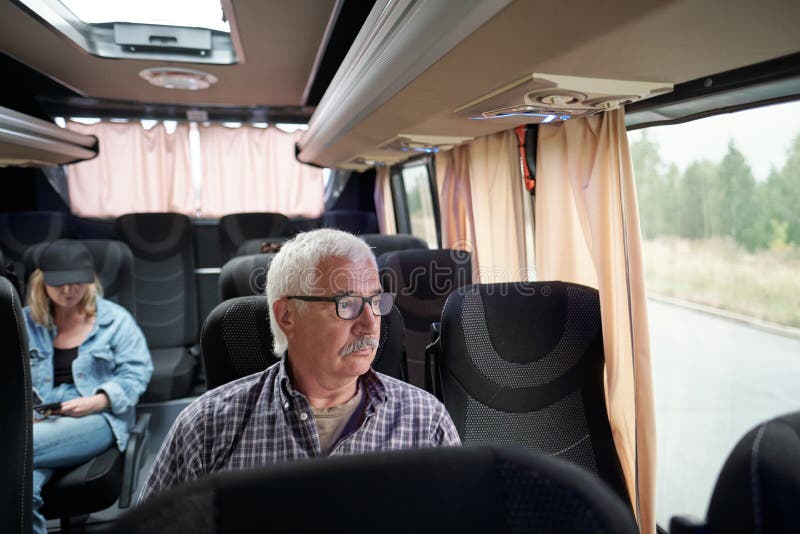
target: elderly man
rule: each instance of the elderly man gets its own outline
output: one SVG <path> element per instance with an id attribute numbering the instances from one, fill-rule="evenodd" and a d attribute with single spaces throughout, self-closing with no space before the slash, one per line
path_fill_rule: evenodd
<path id="1" fill-rule="evenodd" d="M 208 391 L 183 411 L 173 425 L 157 457 L 139 500 L 172 486 L 220 470 L 243 469 L 290 460 L 322 456 L 461 444 L 453 423 L 442 404 L 425 391 L 371 370 L 378 343 L 381 316 L 390 313 L 395 297 L 382 291 L 373 254 L 361 239 L 339 230 L 323 229 L 301 234 L 284 245 L 271 264 L 266 291 L 270 307 L 270 321 L 276 355 L 283 357 L 280 362 L 263 371 Z"/>

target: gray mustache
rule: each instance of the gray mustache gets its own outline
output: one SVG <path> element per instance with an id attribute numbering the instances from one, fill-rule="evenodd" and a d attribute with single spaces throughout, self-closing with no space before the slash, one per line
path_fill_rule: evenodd
<path id="1" fill-rule="evenodd" d="M 379 344 L 378 340 L 370 336 L 366 336 L 359 338 L 347 345 L 340 351 L 339 356 L 345 356 L 351 353 L 367 348 L 377 348 Z"/>

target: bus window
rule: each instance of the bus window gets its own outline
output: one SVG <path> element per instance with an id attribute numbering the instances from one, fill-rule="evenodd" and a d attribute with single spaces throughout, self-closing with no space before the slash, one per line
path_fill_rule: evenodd
<path id="1" fill-rule="evenodd" d="M 800 105 L 796 102 L 708 118 L 680 125 L 656 127 L 629 133 L 640 212 L 647 286 L 657 430 L 658 467 L 656 507 L 657 523 L 668 524 L 670 517 L 680 514 L 704 517 L 720 468 L 738 439 L 758 423 L 800 407 L 800 309 L 800 220 L 797 214 L 800 192 Z"/>
<path id="2" fill-rule="evenodd" d="M 404 202 L 396 204 L 405 206 L 405 210 L 399 210 L 398 217 L 404 213 L 407 217 L 407 228 L 410 233 L 426 241 L 430 248 L 439 248 L 438 225 L 438 207 L 434 198 L 429 165 L 427 159 L 420 159 L 401 166 L 398 172 L 393 173 L 394 186 L 393 195 L 402 194 Z M 404 224 L 398 224 L 398 229 L 404 228 Z"/>

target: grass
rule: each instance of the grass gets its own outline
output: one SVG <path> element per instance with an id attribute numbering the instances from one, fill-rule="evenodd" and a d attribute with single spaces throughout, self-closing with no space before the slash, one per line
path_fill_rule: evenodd
<path id="1" fill-rule="evenodd" d="M 792 327 L 800 327 L 800 252 L 796 249 L 750 253 L 730 241 L 718 239 L 706 240 L 688 240 L 672 238 L 659 238 L 643 242 L 643 249 L 648 293 L 676 298 L 710 306 Z"/>

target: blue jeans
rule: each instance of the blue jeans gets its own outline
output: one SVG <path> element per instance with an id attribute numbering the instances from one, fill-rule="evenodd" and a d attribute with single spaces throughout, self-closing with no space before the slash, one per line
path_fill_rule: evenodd
<path id="1" fill-rule="evenodd" d="M 33 464 L 33 533 L 46 534 L 46 521 L 39 511 L 43 503 L 41 492 L 43 486 L 51 478 L 55 469 L 76 466 L 88 460 L 109 448 L 115 441 L 110 425 L 102 415 L 97 413 L 78 418 L 70 417 L 52 416 L 33 425 L 33 443 L 34 447 Z M 46 402 L 61 402 L 80 396 L 73 386 L 61 385 L 54 393 L 58 392 L 58 398 L 47 399 Z"/>

